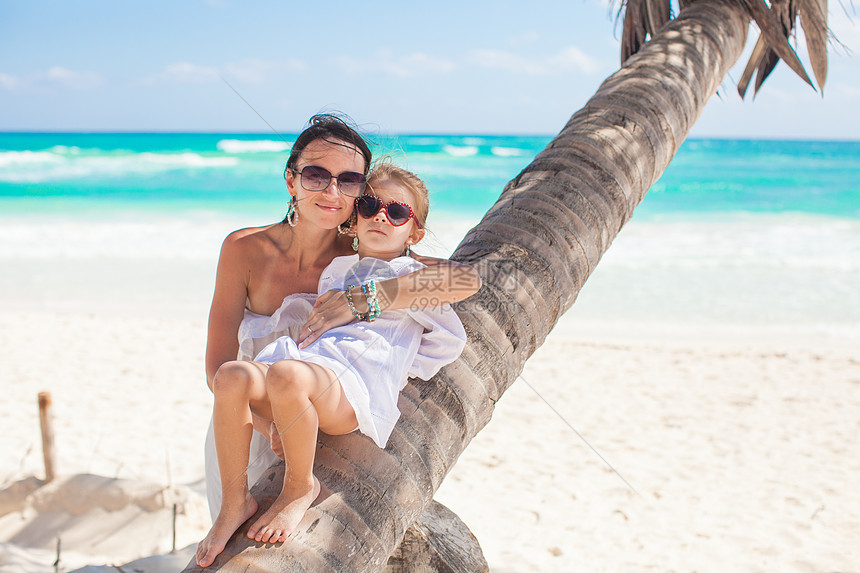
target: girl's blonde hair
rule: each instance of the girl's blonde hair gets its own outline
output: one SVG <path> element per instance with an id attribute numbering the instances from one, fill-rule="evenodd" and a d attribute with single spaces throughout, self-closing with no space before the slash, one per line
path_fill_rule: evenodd
<path id="1" fill-rule="evenodd" d="M 387 160 L 383 160 L 374 165 L 367 178 L 367 188 L 372 194 L 374 182 L 379 183 L 386 180 L 390 180 L 408 189 L 412 195 L 415 203 L 411 205 L 416 219 L 421 228 L 426 228 L 426 221 L 429 211 L 429 192 L 424 182 L 415 174 L 397 166 Z"/>

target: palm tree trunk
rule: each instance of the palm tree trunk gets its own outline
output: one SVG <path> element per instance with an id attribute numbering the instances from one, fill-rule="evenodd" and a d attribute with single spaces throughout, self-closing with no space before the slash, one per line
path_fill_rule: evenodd
<path id="1" fill-rule="evenodd" d="M 240 530 L 212 569 L 227 571 L 380 571 L 473 436 L 490 420 L 495 403 L 521 372 L 525 362 L 543 342 L 558 319 L 572 305 L 583 284 L 652 184 L 660 177 L 729 69 L 742 53 L 749 18 L 739 2 L 728 0 L 698 0 L 689 6 L 604 84 L 537 158 L 509 184 L 481 222 L 464 239 L 452 258 L 480 267 L 485 287 L 458 308 L 470 340 L 461 358 L 429 382 L 410 383 L 400 398 L 402 417 L 384 452 L 359 435 L 323 438 L 318 446 L 315 473 L 334 493 L 309 511 L 307 528 L 279 547 L 249 543 Z M 281 487 L 272 471 L 270 481 L 255 488 L 256 494 L 274 499 Z"/>

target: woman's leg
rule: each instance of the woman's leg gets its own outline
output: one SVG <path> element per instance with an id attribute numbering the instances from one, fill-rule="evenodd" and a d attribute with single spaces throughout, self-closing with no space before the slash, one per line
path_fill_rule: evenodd
<path id="1" fill-rule="evenodd" d="M 330 369 L 311 363 L 294 360 L 282 360 L 272 365 L 266 375 L 266 387 L 273 417 L 282 442 L 286 468 L 282 492 L 270 508 L 249 529 L 248 536 L 258 541 L 275 543 L 285 541 L 295 528 L 319 493 L 320 485 L 312 473 L 318 430 L 333 435 L 345 434 L 354 430 L 358 424 L 355 413 L 345 396 L 336 375 Z"/>
<path id="2" fill-rule="evenodd" d="M 211 564 L 222 551 L 226 543 L 239 526 L 257 511 L 257 503 L 250 494 L 247 473 L 250 446 L 253 430 L 251 408 L 266 408 L 265 373 L 268 365 L 242 361 L 232 361 L 221 366 L 215 375 L 213 389 L 215 395 L 213 416 L 215 441 L 222 489 L 222 503 L 219 513 L 206 537 L 198 545 L 196 559 L 199 566 L 205 567 Z"/>

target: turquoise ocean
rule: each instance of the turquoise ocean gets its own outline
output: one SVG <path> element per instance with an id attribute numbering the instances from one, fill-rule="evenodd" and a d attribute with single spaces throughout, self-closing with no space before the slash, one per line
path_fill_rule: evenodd
<path id="1" fill-rule="evenodd" d="M 650 191 L 588 282 L 572 312 L 577 320 L 607 328 L 681 325 L 713 330 L 728 326 L 755 326 L 835 339 L 856 337 L 860 327 L 860 142 L 689 139 L 685 142 L 667 171 Z M 205 317 L 220 241 L 231 230 L 280 220 L 285 206 L 284 164 L 295 135 L 192 133 L 0 133 L 0 221 L 1 307 L 70 310 L 83 306 L 105 309 L 161 309 Z M 376 153 L 387 155 L 425 178 L 431 191 L 430 238 L 424 252 L 445 257 L 491 205 L 504 187 L 550 140 L 550 136 L 372 135 Z"/>

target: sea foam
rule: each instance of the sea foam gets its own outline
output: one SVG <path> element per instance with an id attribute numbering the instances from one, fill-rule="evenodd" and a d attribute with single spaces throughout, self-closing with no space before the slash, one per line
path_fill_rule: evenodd
<path id="1" fill-rule="evenodd" d="M 525 151 L 521 149 L 515 148 L 497 146 L 493 146 L 491 149 L 492 154 L 498 157 L 515 157 L 520 156 L 525 154 Z"/>
<path id="2" fill-rule="evenodd" d="M 205 157 L 193 152 L 189 152 L 174 154 L 162 154 L 158 153 L 144 152 L 136 156 L 141 160 L 156 165 L 172 167 L 232 167 L 238 165 L 239 161 L 237 158 L 227 157 Z"/>
<path id="3" fill-rule="evenodd" d="M 448 154 L 457 157 L 467 157 L 477 155 L 479 148 L 475 146 L 460 146 L 446 145 L 442 148 Z"/>
<path id="4" fill-rule="evenodd" d="M 81 179 L 91 177 L 118 177 L 182 169 L 225 168 L 236 167 L 239 163 L 239 159 L 234 157 L 214 156 L 205 156 L 194 152 L 168 153 L 147 152 L 139 153 L 124 151 L 106 153 L 90 150 L 85 153 L 71 148 L 57 146 L 47 151 L 12 151 L 0 152 L 0 182 L 17 183 L 35 183 L 68 179 Z"/>
<path id="5" fill-rule="evenodd" d="M 0 152 L 0 168 L 15 167 L 15 166 L 39 164 L 58 162 L 63 159 L 56 154 L 48 151 L 32 151 L 27 150 L 23 151 L 8 151 Z"/>
<path id="6" fill-rule="evenodd" d="M 225 139 L 219 141 L 216 146 L 222 152 L 235 154 L 242 153 L 277 152 L 282 152 L 291 149 L 293 143 L 285 141 L 265 140 L 247 140 Z"/>

